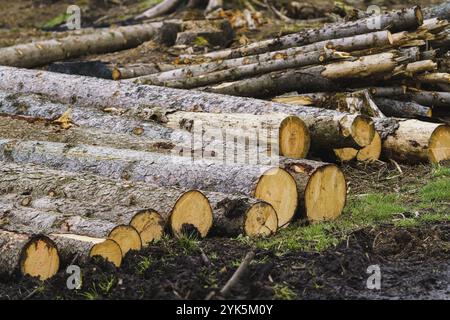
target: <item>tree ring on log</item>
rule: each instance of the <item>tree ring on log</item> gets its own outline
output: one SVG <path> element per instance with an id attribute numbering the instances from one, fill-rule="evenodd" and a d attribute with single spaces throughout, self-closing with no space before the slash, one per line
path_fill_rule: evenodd
<path id="1" fill-rule="evenodd" d="M 120 247 L 122 251 L 122 256 L 124 256 L 131 250 L 142 250 L 142 242 L 140 236 L 138 232 L 134 227 L 126 225 L 118 225 L 109 233 L 108 238 L 114 240 Z"/>
<path id="2" fill-rule="evenodd" d="M 373 121 L 368 117 L 360 115 L 356 117 L 352 123 L 351 128 L 351 135 L 356 143 L 360 146 L 364 147 L 370 144 L 374 137 L 375 133 L 375 129 Z"/>
<path id="3" fill-rule="evenodd" d="M 263 202 L 259 202 L 254 205 L 247 211 L 244 224 L 244 230 L 246 235 L 251 237 L 260 236 L 268 236 L 273 234 L 277 231 L 278 227 L 278 219 L 277 214 L 275 210 L 270 204 Z"/>
<path id="4" fill-rule="evenodd" d="M 375 135 L 371 143 L 367 146 L 358 151 L 356 157 L 358 161 L 365 162 L 369 161 L 374 161 L 379 159 L 382 151 L 382 141 L 380 136 L 378 132 L 375 132 Z"/>
<path id="5" fill-rule="evenodd" d="M 197 190 L 190 190 L 182 195 L 177 201 L 170 216 L 170 226 L 172 231 L 175 236 L 181 236 L 183 232 L 183 225 L 189 225 L 194 226 L 202 237 L 206 237 L 213 224 L 213 212 L 209 201 L 204 194 Z"/>
<path id="6" fill-rule="evenodd" d="M 123 254 L 120 246 L 115 240 L 111 239 L 107 239 L 100 243 L 95 244 L 90 250 L 89 255 L 90 257 L 99 256 L 112 263 L 117 267 L 121 266 Z"/>
<path id="7" fill-rule="evenodd" d="M 272 205 L 276 212 L 278 217 L 278 226 L 281 227 L 286 226 L 293 218 L 298 205 L 298 192 L 295 179 L 286 171 L 280 168 L 273 168 L 266 171 L 260 178 L 254 192 L 254 197 L 265 201 Z"/>
<path id="8" fill-rule="evenodd" d="M 279 149 L 280 155 L 292 158 L 305 158 L 309 150 L 310 144 L 310 137 L 308 128 L 302 120 L 296 116 L 288 116 L 281 122 L 279 130 Z"/>
<path id="9" fill-rule="evenodd" d="M 142 242 L 143 247 L 147 246 L 151 243 L 156 240 L 160 240 L 163 234 L 164 230 L 164 221 L 160 214 L 156 211 L 149 209 L 151 210 L 143 210 L 139 212 L 131 219 L 130 224 L 132 226 L 139 232 Z"/>
<path id="10" fill-rule="evenodd" d="M 313 173 L 308 181 L 305 191 L 305 208 L 306 216 L 310 222 L 335 219 L 342 213 L 346 201 L 347 187 L 345 178 L 343 172 L 335 165 L 329 164 L 319 168 Z"/>
<path id="11" fill-rule="evenodd" d="M 428 155 L 430 162 L 435 163 L 439 163 L 440 161 L 449 160 L 450 158 L 450 126 L 446 125 L 441 125 L 436 128 L 431 135 L 429 142 Z"/>
<path id="12" fill-rule="evenodd" d="M 50 278 L 58 272 L 60 263 L 60 257 L 56 245 L 52 240 L 45 236 L 39 235 L 31 238 L 24 247 L 21 254 L 20 263 L 20 269 L 22 274 L 37 277 L 41 280 L 45 280 Z"/>

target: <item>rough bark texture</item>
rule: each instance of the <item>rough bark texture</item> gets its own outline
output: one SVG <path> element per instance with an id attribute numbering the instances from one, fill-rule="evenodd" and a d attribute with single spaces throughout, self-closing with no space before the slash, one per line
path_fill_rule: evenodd
<path id="1" fill-rule="evenodd" d="M 140 86 L 119 81 L 111 81 L 79 76 L 72 76 L 41 71 L 24 70 L 8 67 L 0 67 L 0 89 L 11 90 L 18 92 L 47 94 L 52 98 L 68 103 L 75 103 L 81 105 L 100 109 L 115 108 L 122 111 L 123 115 L 135 116 L 145 120 L 163 118 L 167 112 L 180 111 L 198 111 L 216 113 L 240 113 L 263 114 L 275 112 L 292 114 L 298 116 L 308 125 L 314 145 L 326 148 L 355 147 L 355 141 L 342 126 L 342 119 L 348 117 L 347 114 L 316 108 L 287 105 L 259 100 L 236 97 L 152 86 Z"/>
<path id="2" fill-rule="evenodd" d="M 365 78 L 375 74 L 384 74 L 392 72 L 398 64 L 397 60 L 398 54 L 394 52 L 362 57 L 354 61 L 350 61 L 338 62 L 323 66 L 316 66 L 303 69 L 290 69 L 286 71 L 282 71 L 274 72 L 257 77 L 250 78 L 233 82 L 225 83 L 210 87 L 202 88 L 206 91 L 216 93 L 241 96 L 256 97 L 273 96 L 287 92 L 296 91 L 300 93 L 306 93 L 308 92 L 336 90 L 346 85 L 341 80 Z"/>
<path id="3" fill-rule="evenodd" d="M 163 72 L 175 69 L 177 67 L 169 64 L 155 63 L 149 63 L 147 64 L 142 64 L 130 65 L 118 66 L 113 69 L 111 73 L 112 79 L 116 80 L 133 78 L 156 73 Z"/>
<path id="4" fill-rule="evenodd" d="M 67 210 L 71 203 L 79 203 L 80 213 L 95 218 L 113 222 L 117 224 L 128 223 L 130 218 L 138 208 L 153 209 L 162 215 L 166 220 L 169 216 L 173 207 L 185 190 L 172 187 L 161 187 L 142 182 L 128 182 L 107 178 L 86 173 L 77 173 L 60 170 L 54 170 L 30 164 L 1 163 L 0 170 L 0 194 L 7 193 L 27 194 L 33 198 L 40 198 L 39 202 L 33 201 L 36 206 L 49 209 L 63 208 Z M 214 227 L 218 233 L 235 232 L 241 227 L 240 222 L 243 213 L 254 204 L 254 199 L 246 197 L 214 192 L 202 191 L 210 202 L 216 223 Z M 234 220 L 239 222 L 226 223 L 225 217 Z M 51 197 L 52 203 L 46 201 L 47 197 Z M 90 203 L 82 205 L 82 201 Z"/>
<path id="5" fill-rule="evenodd" d="M 127 26 L 103 30 L 80 36 L 70 36 L 57 40 L 48 40 L 2 48 L 0 48 L 0 64 L 4 65 L 22 67 L 32 67 L 41 66 L 51 62 L 77 57 L 85 54 L 106 53 L 125 49 L 135 47 L 144 42 L 156 37 L 160 33 L 165 33 L 170 31 L 165 27 L 164 23 L 153 23 L 147 24 Z"/>
<path id="6" fill-rule="evenodd" d="M 445 108 L 450 106 L 450 93 L 448 92 L 427 91 L 419 90 L 414 88 L 402 87 L 374 87 L 369 89 L 372 95 L 376 97 L 385 97 L 394 99 L 411 100 L 423 105 L 430 107 L 438 107 Z"/>
<path id="7" fill-rule="evenodd" d="M 374 98 L 374 100 L 377 105 L 385 115 L 390 116 L 404 118 L 418 118 L 422 117 L 425 118 L 429 118 L 432 116 L 432 112 L 431 108 L 424 106 L 412 101 L 401 101 L 392 99 L 382 98 Z"/>
<path id="8" fill-rule="evenodd" d="M 202 56 L 217 59 L 222 59 L 233 58 L 282 49 L 297 46 L 304 45 L 320 41 L 369 33 L 375 30 L 381 30 L 400 31 L 417 28 L 423 23 L 422 12 L 418 6 L 413 8 L 392 12 L 378 16 L 374 16 L 354 21 L 339 23 L 324 27 L 320 29 L 311 29 L 273 39 L 260 41 L 235 49 L 229 49 L 213 52 Z"/>
<path id="9" fill-rule="evenodd" d="M 442 3 L 434 6 L 424 8 L 423 11 L 424 17 L 428 19 L 437 17 L 441 19 L 445 19 L 450 20 L 450 1 L 446 1 Z"/>
<path id="10" fill-rule="evenodd" d="M 378 46 L 385 46 L 390 44 L 390 35 L 389 31 L 381 31 L 372 33 L 354 36 L 338 39 L 323 41 L 300 47 L 296 47 L 287 49 L 239 58 L 215 61 L 189 65 L 165 72 L 149 76 L 144 76 L 134 80 L 137 82 L 146 83 L 156 82 L 163 83 L 171 80 L 184 79 L 190 77 L 194 77 L 213 72 L 217 72 L 222 70 L 235 68 L 252 64 L 260 64 L 272 62 L 278 60 L 309 53 L 311 52 L 324 50 L 324 48 L 347 52 L 355 50 L 370 48 Z M 182 61 L 189 61 L 189 58 L 182 58 Z"/>

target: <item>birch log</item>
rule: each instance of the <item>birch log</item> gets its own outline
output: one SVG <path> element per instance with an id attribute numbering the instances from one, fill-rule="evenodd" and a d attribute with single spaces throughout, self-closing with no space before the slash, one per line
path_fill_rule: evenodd
<path id="1" fill-rule="evenodd" d="M 0 192 L 28 193 L 31 198 L 39 198 L 40 202 L 33 202 L 37 208 L 58 209 L 55 205 L 59 203 L 67 210 L 66 202 L 77 201 L 83 201 L 88 202 L 81 211 L 90 216 L 121 224 L 129 223 L 139 231 L 144 244 L 162 238 L 164 224 L 175 211 L 177 217 L 171 220 L 179 225 L 184 223 L 196 226 L 202 236 L 206 235 L 209 229 L 208 225 L 212 219 L 208 213 L 212 209 L 214 220 L 214 232 L 221 234 L 229 232 L 228 236 L 243 233 L 250 236 L 267 235 L 276 232 L 277 220 L 276 213 L 269 204 L 246 197 L 206 191 L 201 192 L 195 191 L 190 192 L 172 187 L 159 187 L 145 182 L 125 182 L 85 173 L 76 173 L 46 168 L 27 164 L 2 163 L 0 167 L 0 173 L 5 178 L 0 181 Z M 52 207 L 46 200 L 46 196 L 54 198 Z M 172 232 L 179 233 L 180 229 L 171 224 Z M 176 210 L 173 209 L 180 199 L 181 201 Z M 205 203 L 204 196 L 210 202 Z M 114 210 L 107 209 L 114 206 Z"/>
<path id="2" fill-rule="evenodd" d="M 86 171 L 114 178 L 125 178 L 136 181 L 142 181 L 159 184 L 163 186 L 176 186 L 228 193 L 238 193 L 257 198 L 270 203 L 277 212 L 280 227 L 291 221 L 299 203 L 309 202 L 314 203 L 319 199 L 323 199 L 318 207 L 314 205 L 306 206 L 307 210 L 317 210 L 327 206 L 326 212 L 307 212 L 306 216 L 335 216 L 341 213 L 345 199 L 345 193 L 336 194 L 337 198 L 329 196 L 328 191 L 331 188 L 345 189 L 345 180 L 341 172 L 337 167 L 331 166 L 329 170 L 333 174 L 326 174 L 322 177 L 322 170 L 306 171 L 287 170 L 291 163 L 302 163 L 310 168 L 328 168 L 330 165 L 306 160 L 280 160 L 280 164 L 263 166 L 247 165 L 229 163 L 225 164 L 211 161 L 195 161 L 182 157 L 169 157 L 164 155 L 139 152 L 128 150 L 124 151 L 115 149 L 80 146 L 75 147 L 65 144 L 42 142 L 3 140 L 1 150 L 2 159 L 19 163 L 25 163 L 29 162 L 42 164 L 52 168 L 77 171 Z M 313 190 L 311 200 L 304 199 L 310 195 L 309 190 Z M 307 181 L 307 185 L 299 184 L 300 176 L 302 181 Z M 328 210 L 330 206 L 336 209 L 332 211 Z M 171 219 L 173 224 L 174 217 L 172 212 Z"/>
<path id="3" fill-rule="evenodd" d="M 134 47 L 144 42 L 152 39 L 161 33 L 169 32 L 169 28 L 166 28 L 164 23 L 157 23 L 127 26 L 95 31 L 90 34 L 75 36 L 70 36 L 56 40 L 47 40 L 12 46 L 10 47 L 0 48 L 0 65 L 23 67 L 31 68 L 44 65 L 48 63 L 75 57 L 87 54 L 94 54 L 112 52 Z"/>
<path id="4" fill-rule="evenodd" d="M 182 66 L 176 69 L 163 72 L 147 76 L 142 76 L 133 80 L 138 83 L 162 83 L 173 80 L 185 79 L 191 77 L 195 77 L 213 72 L 240 67 L 252 64 L 267 63 L 285 59 L 296 56 L 326 49 L 347 52 L 375 47 L 386 46 L 393 44 L 392 36 L 389 31 L 380 31 L 376 32 L 348 37 L 323 41 L 300 47 L 297 47 L 238 58 L 200 63 Z M 192 62 L 187 58 L 181 57 L 182 62 Z"/>
<path id="5" fill-rule="evenodd" d="M 228 49 L 209 53 L 202 55 L 203 58 L 224 59 L 240 57 L 270 51 L 308 44 L 320 41 L 333 39 L 369 33 L 375 30 L 404 31 L 402 30 L 414 29 L 423 24 L 423 16 L 420 7 L 417 6 L 412 8 L 392 12 L 377 16 L 373 16 L 358 20 L 334 24 L 318 29 L 311 29 L 273 39 L 265 40 L 254 43 L 234 49 Z"/>
<path id="6" fill-rule="evenodd" d="M 59 269 L 60 260 L 57 248 L 53 241 L 47 237 L 40 235 L 32 236 L 8 231 L 0 229 L 0 274 L 12 275 L 18 270 L 21 274 L 39 278 L 41 280 L 49 279 L 57 273 Z"/>
<path id="7" fill-rule="evenodd" d="M 11 90 L 21 93 L 29 93 L 46 94 L 65 103 L 71 103 L 100 109 L 115 108 L 125 116 L 136 117 L 147 120 L 164 118 L 167 113 L 178 111 L 198 111 L 214 113 L 238 113 L 265 114 L 274 112 L 292 114 L 302 119 L 307 125 L 311 135 L 312 147 L 316 148 L 363 147 L 369 144 L 373 138 L 374 130 L 371 120 L 360 116 L 352 116 L 347 114 L 316 108 L 297 106 L 293 106 L 258 100 L 199 92 L 151 86 L 140 86 L 128 83 L 53 73 L 42 71 L 26 70 L 8 67 L 0 67 L 0 89 Z"/>

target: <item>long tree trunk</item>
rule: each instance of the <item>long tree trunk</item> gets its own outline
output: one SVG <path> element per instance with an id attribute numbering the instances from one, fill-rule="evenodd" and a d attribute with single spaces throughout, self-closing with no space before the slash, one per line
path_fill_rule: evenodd
<path id="1" fill-rule="evenodd" d="M 393 45 L 392 36 L 389 31 L 379 31 L 371 33 L 313 43 L 305 46 L 270 52 L 239 58 L 201 63 L 182 66 L 176 69 L 147 76 L 143 76 L 132 80 L 138 83 L 163 83 L 173 80 L 186 79 L 190 77 L 195 77 L 213 72 L 217 72 L 227 69 L 231 69 L 257 63 L 267 63 L 285 59 L 296 56 L 326 49 L 342 51 L 346 52 L 376 47 Z M 188 58 L 181 57 L 182 61 L 190 62 Z"/>
<path id="2" fill-rule="evenodd" d="M 134 25 L 95 31 L 93 33 L 79 36 L 70 36 L 56 40 L 48 40 L 17 45 L 9 47 L 0 48 L 0 65 L 4 65 L 30 68 L 44 65 L 48 63 L 89 54 L 103 53 L 112 52 L 129 48 L 135 47 L 144 42 L 152 39 L 164 33 L 176 31 L 172 29 L 173 24 L 170 24 L 170 28 L 163 23 L 153 23 L 149 24 Z"/>
<path id="3" fill-rule="evenodd" d="M 430 107 L 435 107 L 448 108 L 450 105 L 450 93 L 448 92 L 424 91 L 413 88 L 403 87 L 373 87 L 369 89 L 371 94 L 376 97 L 385 97 L 393 99 L 412 100 L 420 104 Z"/>
<path id="4" fill-rule="evenodd" d="M 423 24 L 423 18 L 422 13 L 419 7 L 414 7 L 409 9 L 405 9 L 388 13 L 378 16 L 373 16 L 355 21 L 340 23 L 326 26 L 320 29 L 311 29 L 273 39 L 265 40 L 254 43 L 234 49 L 228 49 L 209 53 L 201 56 L 216 59 L 224 59 L 240 57 L 270 51 L 308 44 L 320 41 L 345 37 L 368 33 L 378 30 L 402 31 L 409 29 L 414 29 Z"/>
<path id="5" fill-rule="evenodd" d="M 317 183 L 310 182 L 315 176 L 321 177 L 321 170 L 314 171 L 310 177 L 303 171 L 285 171 L 290 163 L 307 163 L 310 169 L 316 166 L 329 167 L 325 164 L 306 160 L 285 160 L 278 165 L 262 166 L 235 164 L 231 163 L 227 164 L 209 161 L 195 161 L 182 157 L 171 157 L 158 154 L 85 146 L 74 147 L 69 145 L 45 142 L 22 142 L 7 140 L 2 140 L 2 159 L 22 163 L 30 162 L 43 164 L 50 167 L 76 171 L 87 171 L 115 178 L 124 178 L 136 181 L 143 181 L 156 183 L 165 186 L 177 186 L 229 193 L 238 193 L 264 200 L 272 205 L 277 212 L 280 226 L 286 224 L 292 219 L 299 202 L 303 203 L 309 200 L 302 197 L 310 195 L 304 190 L 305 186 L 298 184 L 297 176 L 305 177 L 308 182 L 307 187 L 312 186 L 316 192 L 313 196 L 313 202 L 320 198 L 336 207 L 336 211 L 341 212 L 339 204 L 345 202 L 345 194 L 338 194 L 340 201 L 336 202 L 334 197 L 329 197 L 328 191 L 330 186 L 342 189 L 341 184 L 345 185 L 345 178 L 336 180 L 336 175 L 343 175 L 337 167 L 331 166 L 332 175 L 327 175 L 323 178 L 317 178 Z M 176 205 L 174 210 L 184 211 Z M 173 222 L 175 213 L 171 213 L 171 221 Z M 328 215 L 332 213 L 326 212 L 318 214 Z M 318 213 L 312 212 L 307 215 L 313 215 Z"/>
<path id="6" fill-rule="evenodd" d="M 302 93 L 321 91 L 338 91 L 338 89 L 345 87 L 345 80 L 364 78 L 378 74 L 387 74 L 392 72 L 398 65 L 400 57 L 398 52 L 392 52 L 362 57 L 354 61 L 348 61 L 332 63 L 324 66 L 316 66 L 303 69 L 292 69 L 265 74 L 261 76 L 246 79 L 203 88 L 203 90 L 208 92 L 240 96 L 253 97 L 261 97 L 278 95 L 287 92 L 295 91 Z"/>
<path id="7" fill-rule="evenodd" d="M 374 98 L 374 100 L 377 105 L 385 115 L 390 116 L 404 118 L 420 118 L 418 117 L 428 118 L 432 117 L 432 109 L 430 108 L 411 101 L 401 101 L 392 99 L 382 98 Z"/>
<path id="8" fill-rule="evenodd" d="M 17 271 L 24 275 L 29 275 L 33 277 L 37 277 L 41 280 L 45 280 L 52 277 L 58 272 L 60 260 L 56 246 L 52 240 L 45 236 L 40 235 L 32 236 L 8 231 L 0 229 L 0 274 L 5 274 L 10 275 Z"/>
<path id="9" fill-rule="evenodd" d="M 34 202 L 38 208 L 57 209 L 46 202 L 44 196 L 55 198 L 52 203 L 60 203 L 67 210 L 66 202 L 77 201 L 85 201 L 90 203 L 83 207 L 91 205 L 91 209 L 81 210 L 91 217 L 108 220 L 115 223 L 129 223 L 139 231 L 144 244 L 161 238 L 163 231 L 162 220 L 169 220 L 170 214 L 176 211 L 178 216 L 173 222 L 190 224 L 195 225 L 203 237 L 207 234 L 211 217 L 206 213 L 212 209 L 214 220 L 214 231 L 223 234 L 229 231 L 231 236 L 242 227 L 241 221 L 243 216 L 250 226 L 243 230 L 238 231 L 250 235 L 268 235 L 267 227 L 274 233 L 277 229 L 272 225 L 276 218 L 276 213 L 272 210 L 270 205 L 247 197 L 205 191 L 201 192 L 209 200 L 209 205 L 205 204 L 204 198 L 198 191 L 188 192 L 172 187 L 160 187 L 142 182 L 126 182 L 93 175 L 86 173 L 76 173 L 49 169 L 33 165 L 8 163 L 1 163 L 0 172 L 3 178 L 0 182 L 0 192 L 27 193 L 33 198 L 40 198 L 39 202 Z M 178 201 L 184 203 L 177 211 L 173 210 Z M 171 225 L 172 232 L 179 233 L 181 229 L 176 229 L 175 225 Z M 183 218 L 182 209 L 187 216 Z M 111 206 L 115 210 L 107 210 Z M 225 217 L 231 221 L 226 223 Z M 250 223 L 257 217 L 256 222 Z"/>
<path id="10" fill-rule="evenodd" d="M 286 105 L 259 100 L 236 97 L 152 86 L 140 86 L 119 81 L 113 81 L 39 71 L 18 69 L 9 67 L 0 67 L 0 89 L 26 93 L 35 93 L 46 94 L 65 103 L 75 103 L 81 105 L 100 109 L 113 108 L 122 111 L 122 115 L 135 116 L 147 120 L 164 118 L 165 114 L 176 111 L 197 111 L 217 113 L 249 113 L 253 114 L 284 113 L 298 116 L 307 124 L 310 131 L 312 144 L 316 148 L 364 147 L 369 144 L 373 138 L 374 130 L 370 120 L 360 116 L 354 117 L 347 114 L 316 108 Z"/>
<path id="11" fill-rule="evenodd" d="M 441 19 L 445 19 L 450 20 L 450 1 L 446 1 L 442 3 L 437 5 L 436 5 L 424 8 L 423 13 L 425 18 L 432 18 L 437 17 Z"/>
<path id="12" fill-rule="evenodd" d="M 116 80 L 133 78 L 157 73 L 164 72 L 175 69 L 176 67 L 175 65 L 159 63 L 148 63 L 146 64 L 136 64 L 117 66 L 112 70 L 112 79 Z"/>
<path id="13" fill-rule="evenodd" d="M 326 50 L 324 51 L 315 51 L 296 55 L 286 58 L 254 63 L 213 72 L 197 76 L 193 76 L 162 82 L 158 80 L 158 75 L 146 77 L 145 79 L 139 78 L 135 81 L 136 83 L 157 85 L 169 87 L 187 89 L 205 86 L 218 83 L 225 81 L 233 81 L 244 78 L 281 70 L 319 64 L 350 57 L 347 53 L 341 52 L 337 52 L 333 50 Z"/>

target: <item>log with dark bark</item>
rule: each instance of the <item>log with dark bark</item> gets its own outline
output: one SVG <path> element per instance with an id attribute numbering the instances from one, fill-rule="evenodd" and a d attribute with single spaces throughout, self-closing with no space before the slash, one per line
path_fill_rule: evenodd
<path id="1" fill-rule="evenodd" d="M 376 97 L 385 97 L 393 99 L 412 100 L 420 104 L 430 107 L 437 107 L 446 108 L 450 107 L 450 93 L 446 92 L 426 91 L 413 88 L 405 87 L 373 87 L 369 89 L 369 90 L 372 95 Z"/>
<path id="2" fill-rule="evenodd" d="M 247 235 L 269 235 L 268 229 L 275 233 L 274 221 L 276 221 L 276 214 L 269 204 L 246 197 L 203 191 L 200 195 L 198 191 L 189 192 L 171 187 L 160 187 L 142 182 L 126 182 L 93 175 L 86 173 L 81 174 L 45 168 L 33 165 L 8 163 L 3 163 L 0 167 L 2 178 L 0 182 L 0 192 L 28 193 L 32 198 L 40 198 L 39 203 L 33 202 L 41 208 L 59 209 L 53 205 L 60 203 L 66 211 L 70 201 L 85 201 L 91 203 L 91 209 L 87 208 L 79 210 L 90 216 L 118 223 L 127 223 L 131 217 L 130 224 L 139 231 L 144 244 L 161 238 L 163 231 L 160 216 L 165 222 L 173 212 L 177 212 L 178 217 L 172 221 L 179 223 L 194 225 L 203 237 L 209 230 L 211 217 L 208 213 L 212 209 L 215 223 L 214 229 L 219 233 L 233 232 L 228 235 L 236 235 L 244 231 Z M 242 216 L 248 221 L 243 231 L 241 227 Z M 55 198 L 52 202 L 53 207 L 49 205 L 44 196 Z M 179 210 L 173 211 L 174 207 L 179 200 L 183 203 L 178 206 Z M 133 207 L 140 208 L 153 208 L 139 210 L 135 216 Z M 179 234 L 180 230 L 171 226 L 172 232 Z M 210 201 L 206 205 L 202 194 Z M 182 219 L 184 209 L 186 217 Z"/>
<path id="3" fill-rule="evenodd" d="M 63 61 L 64 62 L 56 62 L 49 65 L 47 69 L 48 71 L 68 74 L 72 74 L 81 75 L 106 79 L 113 79 L 113 68 L 110 64 L 100 61 L 71 61 L 67 62 Z"/>
<path id="4" fill-rule="evenodd" d="M 375 55 L 361 57 L 354 61 L 337 62 L 322 66 L 315 66 L 302 69 L 291 69 L 284 71 L 273 72 L 260 76 L 203 88 L 204 91 L 223 94 L 251 97 L 262 97 L 278 95 L 287 92 L 295 91 L 302 93 L 321 91 L 328 91 L 332 90 L 337 91 L 345 86 L 345 80 L 364 78 L 378 74 L 390 74 L 398 66 L 399 61 L 403 59 L 398 52 L 389 52 Z"/>
<path id="5" fill-rule="evenodd" d="M 326 50 L 324 51 L 315 51 L 286 58 L 255 63 L 205 74 L 195 77 L 187 77 L 183 79 L 162 82 L 154 81 L 149 81 L 149 77 L 146 77 L 147 80 L 143 83 L 141 78 L 136 83 L 159 85 L 163 85 L 169 87 L 186 89 L 205 86 L 227 81 L 232 81 L 244 78 L 286 69 L 303 67 L 309 65 L 315 65 L 335 60 L 345 59 L 350 57 L 347 53 L 334 51 L 335 50 Z"/>
<path id="6" fill-rule="evenodd" d="M 225 164 L 206 160 L 200 161 L 193 161 L 189 158 L 169 156 L 142 152 L 85 146 L 73 146 L 65 144 L 42 142 L 2 140 L 1 147 L 1 159 L 21 163 L 36 163 L 59 169 L 90 172 L 114 178 L 124 178 L 136 181 L 143 181 L 156 183 L 165 186 L 178 186 L 186 188 L 197 188 L 205 190 L 242 194 L 266 201 L 272 205 L 277 212 L 280 226 L 289 223 L 292 219 L 299 203 L 312 203 L 306 206 L 309 211 L 306 216 L 333 216 L 341 213 L 341 206 L 345 201 L 345 193 L 333 194 L 338 198 L 330 197 L 328 190 L 335 188 L 339 190 L 345 189 L 345 180 L 340 170 L 336 167 L 325 164 L 307 160 L 280 160 L 280 164 L 262 166 L 258 165 L 246 165 L 229 163 Z M 288 170 L 284 168 L 291 168 L 291 163 L 302 163 L 308 170 Z M 181 205 L 175 205 L 173 210 L 185 214 Z M 319 209 L 332 206 L 337 209 L 323 212 Z M 331 168 L 327 170 L 309 170 L 317 168 Z M 171 213 L 171 223 L 174 224 L 174 214 Z M 199 210 L 196 216 L 205 214 Z M 306 185 L 298 183 L 306 180 Z M 205 207 L 210 207 L 205 199 Z M 199 221 L 207 221 L 202 217 Z M 316 204 L 318 198 L 320 203 Z"/>
<path id="7" fill-rule="evenodd" d="M 386 98 L 376 97 L 375 96 L 374 100 L 376 104 L 385 115 L 394 117 L 405 118 L 428 118 L 432 117 L 432 108 L 424 106 L 412 101 L 403 101 Z"/>
<path id="8" fill-rule="evenodd" d="M 101 109 L 112 108 L 122 111 L 123 115 L 138 117 L 145 120 L 157 119 L 161 120 L 168 113 L 176 111 L 196 111 L 216 113 L 248 113 L 252 114 L 283 113 L 295 115 L 302 119 L 308 126 L 311 136 L 312 146 L 316 148 L 365 147 L 373 140 L 374 130 L 371 120 L 360 116 L 354 116 L 329 110 L 325 110 L 317 108 L 287 105 L 259 100 L 213 94 L 208 93 L 134 84 L 79 76 L 72 76 L 42 71 L 28 70 L 6 67 L 0 67 L 0 89 L 11 90 L 21 93 L 31 93 L 46 94 L 65 103 L 75 103 L 79 105 Z"/>
<path id="9" fill-rule="evenodd" d="M 68 57 L 73 58 L 87 54 L 103 53 L 112 52 L 129 48 L 135 47 L 144 42 L 152 39 L 164 33 L 174 33 L 173 24 L 157 23 L 126 26 L 96 31 L 91 34 L 87 34 L 78 36 L 70 36 L 56 40 L 47 40 L 17 45 L 9 47 L 0 48 L 0 65 L 4 65 L 22 67 L 35 67 L 44 65 L 48 63 L 66 59 Z"/>
<path id="10" fill-rule="evenodd" d="M 53 241 L 47 237 L 42 235 L 38 235 L 32 236 L 8 231 L 0 229 L 0 274 L 6 275 L 10 275 L 18 271 L 24 275 L 28 275 L 39 278 L 41 280 L 45 280 L 55 275 L 59 269 L 60 260 L 57 248 Z"/>
<path id="11" fill-rule="evenodd" d="M 231 69 L 248 65 L 286 59 L 291 57 L 309 53 L 311 52 L 324 50 L 324 48 L 331 50 L 343 51 L 347 52 L 375 47 L 392 45 L 393 41 L 392 36 L 389 31 L 380 31 L 372 33 L 318 42 L 305 46 L 270 52 L 239 58 L 201 63 L 182 66 L 176 69 L 149 76 L 143 76 L 135 80 L 136 82 L 147 83 L 157 82 L 162 83 L 173 80 L 185 79 L 189 77 L 195 77 L 212 72 L 216 72 L 227 69 Z M 181 57 L 181 62 L 186 61 L 190 62 L 188 58 Z"/>
<path id="12" fill-rule="evenodd" d="M 320 41 L 345 37 L 368 33 L 378 30 L 400 31 L 417 28 L 418 26 L 422 25 L 423 21 L 422 11 L 418 6 L 413 8 L 405 9 L 384 14 L 377 16 L 373 16 L 358 20 L 335 24 L 324 27 L 320 29 L 311 29 L 273 39 L 265 40 L 234 49 L 228 49 L 209 53 L 201 56 L 203 57 L 217 59 L 225 59 L 245 56 L 297 46 L 304 45 Z"/>

